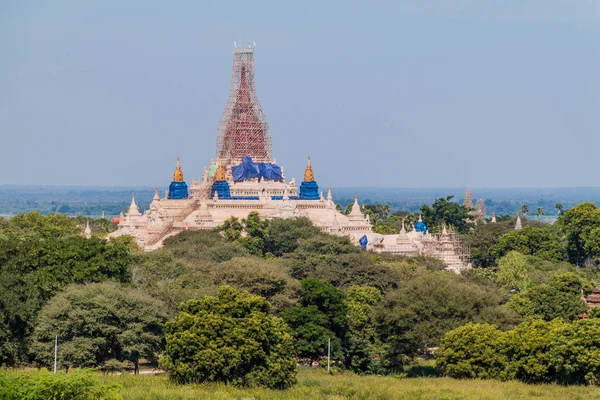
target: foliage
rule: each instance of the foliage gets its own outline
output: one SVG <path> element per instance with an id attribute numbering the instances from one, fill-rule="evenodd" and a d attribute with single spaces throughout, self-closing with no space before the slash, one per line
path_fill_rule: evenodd
<path id="1" fill-rule="evenodd" d="M 455 378 L 498 378 L 505 367 L 506 361 L 506 356 L 498 352 L 499 343 L 502 333 L 497 326 L 488 324 L 477 324 L 470 323 L 445 333 L 435 354 L 437 365 L 442 368 L 446 375 Z"/>
<path id="2" fill-rule="evenodd" d="M 297 356 L 311 360 L 317 360 L 326 354 L 328 339 L 331 339 L 331 350 L 333 359 L 343 360 L 343 353 L 342 348 L 345 343 L 348 326 L 347 317 L 348 307 L 345 301 L 345 293 L 329 283 L 321 281 L 315 278 L 307 278 L 302 281 L 302 291 L 299 304 L 286 309 L 283 315 L 285 320 L 292 329 L 294 337 Z"/>
<path id="3" fill-rule="evenodd" d="M 496 264 L 496 257 L 490 254 L 490 249 L 497 244 L 499 240 L 503 235 L 512 231 L 514 226 L 509 220 L 505 222 L 502 222 L 476 225 L 473 230 L 469 232 L 465 239 L 465 243 L 470 247 L 472 262 L 474 266 L 487 268 Z"/>
<path id="4" fill-rule="evenodd" d="M 546 229 L 532 226 L 526 226 L 521 229 L 511 231 L 501 236 L 496 244 L 491 247 L 490 253 L 494 258 L 499 258 L 511 251 L 516 251 L 526 255 L 534 255 L 547 260 L 553 260 L 557 261 L 564 260 L 566 256 L 564 249 L 561 244 L 558 237 L 550 232 Z"/>
<path id="5" fill-rule="evenodd" d="M 0 355 L 0 364 L 12 365 L 26 360 L 27 343 L 36 315 L 45 303 L 56 293 L 72 283 L 97 282 L 109 279 L 124 282 L 129 282 L 130 249 L 120 242 L 108 242 L 95 238 L 88 239 L 72 235 L 80 231 L 75 221 L 60 215 L 42 216 L 36 213 L 31 213 L 26 215 L 19 215 L 10 220 L 8 227 L 0 231 L 0 307 L 0 340 L 4 341 Z"/>
<path id="6" fill-rule="evenodd" d="M 4 400 L 46 400 L 50 399 L 73 400 L 115 400 L 122 399 L 116 384 L 102 384 L 95 373 L 88 370 L 76 370 L 68 374 L 62 372 L 55 374 L 42 370 L 34 372 L 6 372 L 0 371 L 0 398 Z"/>
<path id="7" fill-rule="evenodd" d="M 455 202 L 451 201 L 454 196 L 449 196 L 435 200 L 432 205 L 433 206 L 423 205 L 421 208 L 422 217 L 425 224 L 431 232 L 436 232 L 442 228 L 440 227 L 444 224 L 454 227 L 458 233 L 467 233 L 469 230 L 469 224 L 466 222 L 469 217 L 469 210 L 463 206 Z"/>
<path id="8" fill-rule="evenodd" d="M 589 258 L 596 258 L 600 256 L 600 210 L 596 207 L 595 203 L 582 203 L 564 212 L 557 220 L 556 225 L 558 229 L 565 237 L 567 241 L 567 249 L 569 261 L 577 265 L 581 265 Z"/>
<path id="9" fill-rule="evenodd" d="M 54 360 L 54 350 L 55 336 L 58 336 L 60 351 L 59 363 L 61 367 L 96 367 L 114 358 L 120 361 L 127 360 L 133 362 L 137 373 L 140 357 L 150 361 L 156 360 L 163 341 L 163 325 L 166 319 L 162 303 L 150 297 L 141 291 L 112 282 L 104 282 L 92 284 L 71 286 L 57 295 L 43 308 L 38 317 L 32 339 L 31 351 L 36 361 L 45 366 L 51 366 Z"/>
<path id="10" fill-rule="evenodd" d="M 530 320 L 507 332 L 501 332 L 491 325 L 470 325 L 448 332 L 442 340 L 442 345 L 436 355 L 439 364 L 447 375 L 462 378 L 478 377 L 483 378 L 498 377 L 504 379 L 515 379 L 531 383 L 554 382 L 565 384 L 582 383 L 598 384 L 600 377 L 600 319 L 578 320 L 570 323 L 557 319 L 552 321 Z"/>
<path id="11" fill-rule="evenodd" d="M 390 347 L 385 357 L 391 366 L 397 368 L 406 363 L 405 356 L 413 356 L 425 353 L 427 348 L 437 346 L 442 336 L 448 331 L 469 322 L 491 322 L 502 327 L 510 327 L 518 320 L 517 316 L 503 306 L 507 296 L 491 283 L 479 283 L 471 282 L 466 277 L 443 271 L 445 272 L 425 272 L 418 275 L 395 291 L 388 293 L 380 306 L 376 307 L 375 314 L 376 328 L 383 343 Z"/>
<path id="12" fill-rule="evenodd" d="M 366 286 L 351 286 L 347 292 L 347 299 L 348 311 L 347 315 L 348 327 L 348 348 L 346 360 L 346 365 L 354 371 L 363 373 L 368 372 L 374 372 L 380 369 L 375 360 L 380 356 L 383 350 L 382 346 L 373 322 L 373 309 L 383 298 L 382 294 L 377 288 Z"/>
<path id="13" fill-rule="evenodd" d="M 266 252 L 278 257 L 294 251 L 303 241 L 312 237 L 323 235 L 319 228 L 315 227 L 308 218 L 294 218 L 290 219 L 274 219 L 269 222 L 269 232 L 266 249 Z"/>
<path id="14" fill-rule="evenodd" d="M 499 283 L 507 290 L 514 290 L 520 292 L 525 291 L 531 284 L 526 263 L 526 257 L 522 254 L 516 251 L 511 251 L 499 260 L 498 267 L 498 271 L 496 276 Z"/>
<path id="15" fill-rule="evenodd" d="M 296 382 L 295 360 L 291 333 L 282 319 L 268 315 L 270 305 L 264 298 L 223 286 L 216 297 L 209 296 L 199 300 L 191 300 L 182 304 L 176 320 L 167 323 L 166 349 L 160 363 L 169 373 L 170 377 L 178 383 L 221 382 L 231 383 L 238 386 L 260 386 L 283 389 L 290 387 Z"/>
<path id="16" fill-rule="evenodd" d="M 585 302 L 581 299 L 582 295 L 589 294 L 594 286 L 588 281 L 571 272 L 560 271 L 555 273 L 549 283 L 540 285 L 532 288 L 520 294 L 515 295 L 510 301 L 509 306 L 523 316 L 528 317 L 539 318 L 548 321 L 558 318 L 568 321 L 575 320 L 579 314 L 584 313 L 587 309 Z"/>

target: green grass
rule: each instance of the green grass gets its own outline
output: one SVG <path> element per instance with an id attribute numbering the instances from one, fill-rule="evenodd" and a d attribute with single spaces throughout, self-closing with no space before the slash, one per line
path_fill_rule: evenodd
<path id="1" fill-rule="evenodd" d="M 170 382 L 166 376 L 132 375 L 110 376 L 103 378 L 108 383 L 117 383 L 122 387 L 121 391 L 124 400 L 153 400 L 242 399 L 246 400 L 289 399 L 340 399 L 366 399 L 447 400 L 462 399 L 466 400 L 501 399 L 517 400 L 522 399 L 560 399 L 579 400 L 600 398 L 600 388 L 596 387 L 573 386 L 567 387 L 555 385 L 529 385 L 517 382 L 503 382 L 491 380 L 456 380 L 448 378 L 403 378 L 368 376 L 360 376 L 350 373 L 343 373 L 331 376 L 322 370 L 305 368 L 300 368 L 298 372 L 298 384 L 289 390 L 283 391 L 260 389 L 240 389 L 221 384 L 177 385 Z"/>

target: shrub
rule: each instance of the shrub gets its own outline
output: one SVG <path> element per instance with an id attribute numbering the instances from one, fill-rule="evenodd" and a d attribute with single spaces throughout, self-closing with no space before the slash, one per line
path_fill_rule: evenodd
<path id="1" fill-rule="evenodd" d="M 245 292 L 240 292 L 228 286 L 223 286 L 216 297 L 208 296 L 200 300 L 191 300 L 180 305 L 180 310 L 176 320 L 167 323 L 166 349 L 160 363 L 170 374 L 171 379 L 179 383 L 197 383 L 209 381 L 231 383 L 238 386 L 260 386 L 282 389 L 292 386 L 296 381 L 296 362 L 291 333 L 282 319 L 267 314 L 271 306 L 264 298 Z"/>
<path id="2" fill-rule="evenodd" d="M 67 374 L 61 372 L 56 374 L 44 370 L 35 372 L 0 372 L 0 398 L 4 400 L 46 400 L 50 399 L 73 400 L 116 400 L 122 398 L 114 385 L 109 386 L 100 384 L 95 374 L 91 371 L 82 370 Z"/>

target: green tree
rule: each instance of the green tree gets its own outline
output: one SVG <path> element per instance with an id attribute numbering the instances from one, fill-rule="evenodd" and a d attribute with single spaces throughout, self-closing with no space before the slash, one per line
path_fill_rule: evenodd
<path id="1" fill-rule="evenodd" d="M 377 370 L 376 361 L 381 355 L 383 351 L 382 346 L 376 331 L 373 319 L 373 309 L 383 298 L 382 294 L 377 288 L 366 286 L 351 286 L 348 290 L 347 295 L 348 315 L 347 313 L 348 327 L 348 348 L 346 360 L 346 365 L 353 370 L 357 372 L 373 372 Z"/>
<path id="2" fill-rule="evenodd" d="M 307 278 L 302 281 L 302 291 L 300 303 L 284 310 L 284 318 L 293 331 L 297 355 L 301 358 L 306 358 L 312 361 L 317 360 L 326 353 L 328 339 L 331 339 L 332 355 L 335 359 L 343 360 L 343 347 L 345 343 L 348 326 L 347 317 L 348 307 L 345 301 L 345 293 L 332 285 L 314 278 Z"/>
<path id="3" fill-rule="evenodd" d="M 242 220 L 242 223 L 247 236 L 238 238 L 238 241 L 252 254 L 259 255 L 263 255 L 268 237 L 269 227 L 269 221 L 263 219 L 261 220 L 257 211 L 251 211 L 247 218 Z"/>
<path id="4" fill-rule="evenodd" d="M 592 232 L 596 229 L 600 227 L 600 212 L 595 203 L 581 203 L 566 211 L 557 220 L 556 225 L 558 229 L 565 237 L 567 241 L 567 249 L 569 261 L 577 265 L 582 265 L 587 259 L 600 257 L 600 253 L 591 252 L 597 248 L 593 243 L 597 241 L 597 234 Z"/>
<path id="5" fill-rule="evenodd" d="M 543 207 L 537 207 L 536 211 L 536 215 L 538 218 L 539 221 L 544 214 L 544 210 Z"/>
<path id="6" fill-rule="evenodd" d="M 452 202 L 453 196 L 446 196 L 448 197 L 436 199 L 431 207 L 427 205 L 423 205 L 421 208 L 422 218 L 428 228 L 433 232 L 444 224 L 444 223 L 453 227 L 460 233 L 467 233 L 469 230 L 469 226 L 466 221 L 469 217 L 469 210 L 463 206 L 453 201 Z"/>
<path id="7" fill-rule="evenodd" d="M 135 372 L 139 372 L 139 359 L 144 358 L 151 361 L 156 360 L 163 341 L 163 326 L 166 320 L 163 304 L 137 289 L 129 288 L 114 282 L 105 282 L 85 285 L 75 285 L 56 295 L 42 310 L 38 316 L 32 338 L 31 351 L 35 360 L 46 366 L 53 365 L 55 335 L 58 335 L 61 366 L 96 367 L 112 359 L 131 361 L 135 367 Z"/>
<path id="8" fill-rule="evenodd" d="M 223 224 L 216 228 L 215 227 L 215 231 L 222 232 L 227 241 L 232 241 L 240 239 L 243 231 L 243 223 L 236 217 L 230 217 L 229 219 L 225 220 Z"/>
<path id="9" fill-rule="evenodd" d="M 302 217 L 303 218 L 281 219 L 274 219 L 270 221 L 268 238 L 267 242 L 266 251 L 277 257 L 293 252 L 303 241 L 307 239 L 324 235 L 319 228 L 315 227 L 308 218 Z"/>
<path id="10" fill-rule="evenodd" d="M 506 366 L 506 356 L 498 351 L 500 347 L 499 343 L 503 334 L 496 325 L 486 324 L 477 324 L 469 323 L 446 333 L 441 340 L 439 349 L 435 352 L 436 363 L 443 371 L 445 375 L 455 378 L 480 379 L 499 378 Z"/>
<path id="11" fill-rule="evenodd" d="M 511 251 L 517 251 L 526 255 L 534 255 L 543 259 L 559 261 L 566 259 L 565 250 L 558 237 L 547 229 L 531 226 L 526 226 L 519 230 L 513 230 L 501 236 L 496 244 L 491 247 L 490 253 L 493 257 L 498 258 L 502 257 Z"/>
<path id="12" fill-rule="evenodd" d="M 442 336 L 448 331 L 469 322 L 489 322 L 504 328 L 512 326 L 519 318 L 502 304 L 507 300 L 507 296 L 491 283 L 475 283 L 462 276 L 444 271 L 423 272 L 394 291 L 387 294 L 383 302 L 376 308 L 375 315 L 376 327 L 382 341 L 388 346 L 387 361 L 392 367 L 396 368 L 404 364 L 407 357 L 423 354 L 428 348 L 437 346 Z"/>
<path id="13" fill-rule="evenodd" d="M 200 300 L 191 300 L 181 304 L 179 314 L 175 320 L 167 323 L 166 349 L 160 363 L 169 373 L 171 379 L 180 383 L 223 382 L 241 386 L 260 386 L 283 389 L 290 387 L 296 382 L 296 360 L 294 354 L 292 337 L 287 326 L 282 319 L 269 315 L 270 304 L 263 298 L 225 286 L 220 288 L 217 297 L 208 296 Z"/>
<path id="14" fill-rule="evenodd" d="M 559 271 L 552 278 L 548 284 L 539 285 L 528 290 L 521 294 L 515 295 L 510 301 L 509 306 L 525 317 L 539 318 L 548 321 L 559 318 L 567 321 L 571 321 L 577 319 L 579 314 L 583 313 L 587 310 L 587 306 L 581 297 L 592 292 L 593 286 L 590 282 L 582 278 L 571 272 Z"/>
<path id="15" fill-rule="evenodd" d="M 508 221 L 491 224 L 478 224 L 470 231 L 465 240 L 465 242 L 470 248 L 472 262 L 473 266 L 486 268 L 491 266 L 496 265 L 497 260 L 495 256 L 491 254 L 491 250 L 498 242 L 503 235 L 514 230 L 514 224 Z"/>
<path id="16" fill-rule="evenodd" d="M 500 284 L 507 290 L 515 290 L 519 292 L 525 291 L 531 284 L 526 263 L 526 259 L 524 255 L 515 251 L 511 251 L 499 260 L 498 266 L 497 279 Z"/>
<path id="17" fill-rule="evenodd" d="M 522 204 L 520 208 L 520 213 L 526 216 L 529 211 L 529 208 L 527 204 Z"/>
<path id="18" fill-rule="evenodd" d="M 555 207 L 557 211 L 557 215 L 559 216 L 563 214 L 563 210 L 564 208 L 562 203 L 561 202 L 557 202 L 555 205 Z"/>

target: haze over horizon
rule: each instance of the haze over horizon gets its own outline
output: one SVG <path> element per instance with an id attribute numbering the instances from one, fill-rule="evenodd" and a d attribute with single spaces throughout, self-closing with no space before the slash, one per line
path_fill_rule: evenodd
<path id="1" fill-rule="evenodd" d="M 123 186 L 166 186 L 170 182 L 176 158 L 179 154 L 187 182 L 202 175 L 202 169 L 215 155 L 217 127 L 230 90 L 233 41 L 257 42 L 255 55 L 257 92 L 271 128 L 274 156 L 290 178 L 302 179 L 307 154 L 311 154 L 317 182 L 323 187 L 360 187 L 451 188 L 599 187 L 597 159 L 600 119 L 600 17 L 598 1 L 534 0 L 526 1 L 410 0 L 394 2 L 307 2 L 288 4 L 281 2 L 224 3 L 132 1 L 81 2 L 70 0 L 43 3 L 10 0 L 0 3 L 0 130 L 4 152 L 0 160 L 0 184 Z"/>

